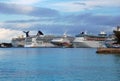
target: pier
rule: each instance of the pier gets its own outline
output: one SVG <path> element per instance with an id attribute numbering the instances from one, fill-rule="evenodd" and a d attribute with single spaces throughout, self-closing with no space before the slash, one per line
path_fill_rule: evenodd
<path id="1" fill-rule="evenodd" d="M 97 48 L 97 49 L 96 53 L 103 54 L 120 54 L 120 48 Z"/>

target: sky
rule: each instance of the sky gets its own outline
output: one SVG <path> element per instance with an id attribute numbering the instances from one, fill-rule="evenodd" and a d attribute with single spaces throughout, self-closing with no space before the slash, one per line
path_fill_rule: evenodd
<path id="1" fill-rule="evenodd" d="M 0 0 L 0 42 L 2 42 L 6 41 L 10 42 L 12 38 L 22 35 L 24 35 L 25 34 L 21 31 L 30 31 L 30 34 L 36 34 L 38 30 L 41 30 L 44 34 L 48 35 L 49 34 L 59 35 L 63 35 L 64 32 L 67 32 L 68 35 L 73 35 L 74 37 L 77 33 L 78 34 L 83 31 L 86 31 L 93 34 L 97 34 L 101 31 L 103 31 L 107 33 L 112 33 L 113 29 L 117 28 L 115 27 L 119 25 L 120 25 L 120 0 Z"/>

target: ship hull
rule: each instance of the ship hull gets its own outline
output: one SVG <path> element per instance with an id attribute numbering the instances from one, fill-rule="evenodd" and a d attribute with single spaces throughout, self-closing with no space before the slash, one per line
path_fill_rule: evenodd
<path id="1" fill-rule="evenodd" d="M 43 47 L 44 49 L 44 47 L 47 48 L 51 47 L 55 47 L 53 44 L 49 43 L 44 43 L 42 44 L 32 44 L 26 45 L 25 43 L 24 47 L 29 48 L 29 47 L 34 48 L 39 48 Z"/>
<path id="2" fill-rule="evenodd" d="M 52 44 L 53 44 L 57 47 L 72 47 L 72 44 L 67 42 L 52 42 Z"/>
<path id="3" fill-rule="evenodd" d="M 101 44 L 100 41 L 95 42 L 97 41 L 84 41 L 82 42 L 75 42 L 73 43 L 73 47 L 78 48 L 95 48 L 102 47 L 105 46 Z"/>
<path id="4" fill-rule="evenodd" d="M 81 39 L 78 38 L 74 40 L 73 43 L 73 47 L 78 48 L 92 48 L 105 47 L 104 42 L 105 41 L 96 41 L 92 40 L 90 41 L 83 39 L 85 38 L 79 38 Z"/>
<path id="5" fill-rule="evenodd" d="M 51 43 L 57 46 L 58 47 L 72 47 L 72 45 L 69 39 L 67 38 L 59 38 L 51 40 Z"/>

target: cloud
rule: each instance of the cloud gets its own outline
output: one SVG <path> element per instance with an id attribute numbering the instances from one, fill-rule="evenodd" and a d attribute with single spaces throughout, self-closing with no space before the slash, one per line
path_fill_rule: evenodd
<path id="1" fill-rule="evenodd" d="M 120 24 L 119 22 L 120 20 L 120 15 L 115 16 L 109 15 L 96 15 L 92 13 L 84 13 L 86 14 L 71 15 L 66 16 L 62 16 L 51 18 L 48 17 L 44 18 L 37 19 L 23 20 L 8 21 L 4 22 L 7 23 L 40 23 L 42 25 L 46 24 L 49 25 L 54 25 L 58 24 L 65 25 L 76 25 L 79 24 L 77 25 L 82 24 L 99 25 L 116 25 Z"/>
<path id="2" fill-rule="evenodd" d="M 81 31 L 83 31 L 87 30 L 95 33 L 100 31 L 104 30 L 108 32 L 108 26 L 109 28 L 116 27 L 118 25 L 120 25 L 119 20 L 120 22 L 120 16 L 115 16 L 101 15 L 97 15 L 90 13 L 85 13 L 87 14 L 72 15 L 59 17 L 53 18 L 43 18 L 43 19 L 41 18 L 36 20 L 32 19 L 34 20 L 24 20 L 8 21 L 3 23 L 5 24 L 0 24 L 4 26 L 1 26 L 1 27 L 9 29 L 18 30 L 24 31 L 22 30 L 38 31 L 39 29 L 47 33 L 57 33 L 62 34 L 66 30 L 73 34 L 78 33 Z M 57 28 L 58 30 L 55 29 Z"/>
<path id="3" fill-rule="evenodd" d="M 42 2 L 44 0 L 6 0 L 2 2 L 7 2 L 15 4 L 18 4 L 29 5 L 35 4 L 39 2 Z"/>
<path id="4" fill-rule="evenodd" d="M 114 1 L 106 0 L 102 1 L 104 0 L 72 0 L 56 1 L 51 1 L 47 2 L 48 0 L 8 0 L 12 2 L 2 3 L 0 3 L 0 14 L 6 14 L 4 15 L 8 17 L 4 17 L 6 21 L 7 20 L 9 20 L 10 21 L 1 22 L 0 25 L 0 31 L 1 29 L 0 36 L 0 40 L 9 40 L 9 41 L 15 36 L 17 36 L 23 34 L 22 31 L 31 31 L 30 34 L 33 32 L 35 35 L 38 30 L 44 31 L 43 32 L 46 34 L 50 34 L 61 35 L 66 31 L 68 31 L 68 34 L 72 34 L 74 36 L 80 32 L 82 31 L 86 31 L 98 34 L 101 31 L 112 32 L 113 28 L 114 28 L 118 25 L 120 25 L 120 16 L 119 11 L 120 9 L 119 0 Z M 13 17 L 18 17 L 16 18 L 10 19 Z M 27 16 L 26 18 L 22 18 L 20 17 L 24 17 Z M 62 14 L 61 15 L 59 11 L 61 11 Z M 4 19 L 0 19 L 3 21 Z M 38 3 L 41 2 L 42 1 L 42 3 Z"/>
<path id="5" fill-rule="evenodd" d="M 79 6 L 77 2 L 76 3 L 75 2 L 60 2 L 60 3 L 55 3 L 55 4 L 52 4 L 50 5 L 53 8 L 57 10 L 62 11 L 62 12 L 77 12 L 78 11 L 84 10 L 85 6 L 83 4 L 85 4 L 85 3 L 79 3 Z M 82 4 L 81 6 L 80 4 Z M 76 3 L 77 3 L 77 4 Z"/>
<path id="6" fill-rule="evenodd" d="M 0 9 L 1 7 L 0 13 L 11 14 L 26 14 L 32 12 L 34 8 L 29 6 L 22 6 L 24 5 L 20 6 L 19 4 L 19 6 L 15 4 L 12 4 L 0 3 Z"/>
<path id="7" fill-rule="evenodd" d="M 119 25 L 120 24 L 119 20 L 120 22 L 120 15 L 113 16 L 111 15 L 98 15 L 91 13 L 85 13 L 85 14 L 71 15 L 64 17 L 66 18 L 68 22 L 73 23 L 75 24 L 73 25 L 75 25 L 79 24 L 77 25 L 82 24 L 85 25 L 83 24 L 96 25 Z"/>
<path id="8" fill-rule="evenodd" d="M 120 4 L 119 6 L 120 0 L 114 0 L 116 1 L 112 0 L 66 0 L 62 1 L 58 0 L 59 1 L 54 0 L 56 1 L 42 0 L 28 0 L 30 1 L 26 0 L 9 0 L 5 1 L 2 2 L 4 2 L 20 5 L 30 5 L 34 6 L 32 5 L 37 6 L 35 5 L 40 6 L 50 8 L 58 10 L 62 12 L 77 12 L 87 10 L 89 10 L 101 8 L 107 8 L 105 7 L 110 8 L 108 7 L 120 8 Z"/>
<path id="9" fill-rule="evenodd" d="M 49 17 L 47 16 L 52 17 L 59 15 L 59 12 L 55 10 L 47 8 L 34 7 L 30 6 L 21 5 L 11 4 L 4 3 L 0 3 L 0 13 L 5 14 L 9 14 L 13 15 L 11 14 L 18 15 L 25 15 L 30 16 L 41 17 L 42 16 L 47 17 L 45 16 Z"/>
<path id="10" fill-rule="evenodd" d="M 73 3 L 79 5 L 87 5 L 85 3 L 77 2 Z"/>
<path id="11" fill-rule="evenodd" d="M 89 10 L 101 8 L 107 8 L 105 7 L 110 8 L 108 7 L 120 8 L 120 4 L 119 6 L 120 1 L 118 0 L 113 1 L 111 0 L 78 0 L 76 1 L 68 1 L 64 2 L 66 1 L 57 2 L 52 4 L 47 4 L 50 6 L 54 9 L 64 12 L 77 12 L 87 10 Z"/>
<path id="12" fill-rule="evenodd" d="M 13 30 L 2 28 L 0 28 L 0 42 L 10 42 L 12 38 L 18 36 L 22 34 L 21 31 Z"/>
<path id="13" fill-rule="evenodd" d="M 100 1 L 96 0 L 89 0 L 84 2 L 86 3 L 86 4 L 91 7 L 94 6 L 92 7 L 96 6 L 100 6 L 107 7 L 105 6 L 110 7 L 112 6 L 113 7 L 120 7 L 119 3 L 120 1 L 118 0 L 113 1 L 111 0 L 112 1 L 108 0 L 98 0 Z"/>

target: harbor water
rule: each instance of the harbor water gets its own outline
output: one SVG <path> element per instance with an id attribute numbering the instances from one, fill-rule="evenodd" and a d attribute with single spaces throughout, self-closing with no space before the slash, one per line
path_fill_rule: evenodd
<path id="1" fill-rule="evenodd" d="M 116 54 L 98 54 L 96 53 L 96 49 L 92 48 L 0 48 L 0 81 L 120 81 L 120 55 Z"/>

